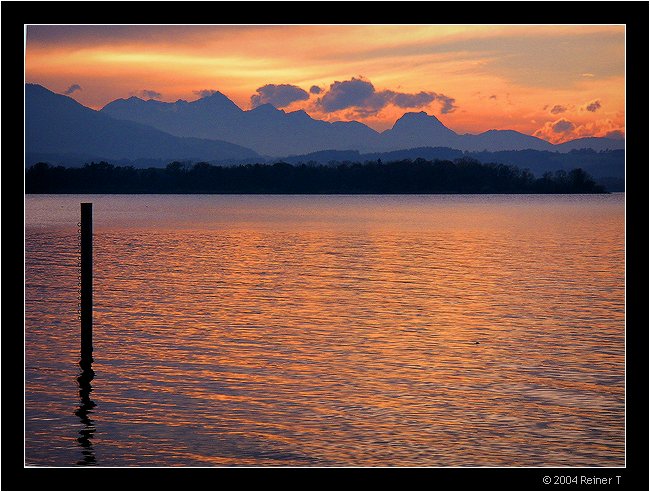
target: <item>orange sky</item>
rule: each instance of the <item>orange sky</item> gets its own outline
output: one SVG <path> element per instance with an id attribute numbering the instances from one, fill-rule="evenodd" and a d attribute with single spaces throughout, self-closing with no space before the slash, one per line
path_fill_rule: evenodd
<path id="1" fill-rule="evenodd" d="M 287 111 L 304 108 L 312 117 L 331 121 L 357 119 L 380 131 L 390 127 L 406 111 L 427 111 L 458 133 L 477 133 L 491 129 L 513 129 L 557 142 L 583 136 L 603 136 L 613 131 L 624 132 L 625 26 L 496 26 L 427 25 L 253 26 L 128 26 L 26 26 L 26 82 L 38 83 L 56 92 L 67 92 L 82 104 L 98 109 L 114 99 L 134 95 L 168 101 L 197 99 L 199 90 L 220 90 L 243 109 L 251 109 L 251 98 L 259 88 L 269 84 L 297 86 L 290 91 L 303 93 L 302 98 L 281 107 Z"/>

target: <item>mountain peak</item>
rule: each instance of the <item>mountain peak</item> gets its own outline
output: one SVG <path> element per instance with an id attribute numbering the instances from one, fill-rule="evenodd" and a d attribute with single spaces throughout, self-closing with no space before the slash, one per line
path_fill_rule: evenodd
<path id="1" fill-rule="evenodd" d="M 106 112 L 98 111 L 84 106 L 66 95 L 58 94 L 38 85 L 25 85 L 25 152 L 32 155 L 40 153 L 54 155 L 58 159 L 65 155 L 90 156 L 94 159 L 109 160 L 120 160 L 157 159 L 170 161 L 183 159 L 198 160 L 225 160 L 247 158 L 256 158 L 256 153 L 247 148 L 216 139 L 181 138 L 143 124 L 113 117 Z M 145 115 L 152 103 L 138 99 L 125 104 Z M 155 105 L 170 103 L 155 102 Z"/>
<path id="2" fill-rule="evenodd" d="M 199 101 L 217 101 L 226 99 L 230 102 L 230 99 L 222 93 L 219 91 L 215 91 L 204 95 L 198 99 L 196 100 Z"/>
<path id="3" fill-rule="evenodd" d="M 456 133 L 448 128 L 434 116 L 430 115 L 423 111 L 418 112 L 408 112 L 398 119 L 391 129 L 386 130 L 381 134 L 383 138 L 385 149 L 390 150 L 395 150 L 418 147 L 435 146 L 453 147 L 456 143 L 458 136 Z"/>
<path id="4" fill-rule="evenodd" d="M 95 110 L 85 107 L 73 98 L 67 95 L 54 92 L 47 88 L 39 84 L 33 84 L 25 83 L 25 97 L 26 111 L 28 102 L 32 107 L 37 107 L 42 104 L 48 104 L 50 108 L 57 111 L 62 108 L 77 110 L 84 112 L 90 112 L 95 113 Z"/>
<path id="5" fill-rule="evenodd" d="M 395 125 L 399 125 L 413 123 L 436 123 L 442 126 L 442 124 L 438 118 L 423 111 L 418 112 L 408 112 L 403 114 L 395 123 Z"/>
<path id="6" fill-rule="evenodd" d="M 286 112 L 287 116 L 293 117 L 299 119 L 305 120 L 310 119 L 308 120 L 314 119 L 309 116 L 310 115 L 303 110 L 301 109 L 291 112 L 287 113 Z"/>
<path id="7" fill-rule="evenodd" d="M 232 111 L 237 112 L 241 112 L 241 109 L 235 103 L 222 93 L 218 91 L 215 91 L 210 94 L 204 96 L 190 103 L 200 107 L 213 108 L 215 109 Z"/>
<path id="8" fill-rule="evenodd" d="M 418 112 L 408 112 L 406 113 L 396 121 L 392 129 L 387 131 L 392 133 L 396 132 L 400 133 L 405 132 L 411 133 L 432 132 L 439 134 L 457 135 L 453 131 L 448 128 L 434 115 L 430 115 L 423 111 Z"/>
<path id="9" fill-rule="evenodd" d="M 33 83 L 25 83 L 25 86 L 26 90 L 35 91 L 42 91 L 53 92 L 39 84 Z"/>
<path id="10" fill-rule="evenodd" d="M 431 117 L 435 119 L 438 119 L 434 117 L 436 116 L 430 115 L 424 111 L 420 111 L 418 112 L 412 111 L 414 112 L 408 112 L 404 113 L 400 119 L 403 118 L 426 118 Z"/>

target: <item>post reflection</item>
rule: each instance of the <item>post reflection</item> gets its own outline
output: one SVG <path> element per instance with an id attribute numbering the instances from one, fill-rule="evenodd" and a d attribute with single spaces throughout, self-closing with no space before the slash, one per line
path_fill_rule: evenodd
<path id="1" fill-rule="evenodd" d="M 96 465 L 96 460 L 92 443 L 92 439 L 96 430 L 93 420 L 89 416 L 96 404 L 90 398 L 90 394 L 92 390 L 91 382 L 95 374 L 92 368 L 92 356 L 83 354 L 79 365 L 83 371 L 77 378 L 79 386 L 79 395 L 81 403 L 75 413 L 80 419 L 84 427 L 79 432 L 79 436 L 77 440 L 82 449 L 83 458 L 76 463 L 79 465 Z"/>

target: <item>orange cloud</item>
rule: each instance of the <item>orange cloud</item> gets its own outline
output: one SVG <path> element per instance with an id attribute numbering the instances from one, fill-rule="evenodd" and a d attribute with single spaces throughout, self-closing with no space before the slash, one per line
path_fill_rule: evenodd
<path id="1" fill-rule="evenodd" d="M 544 139 L 554 143 L 560 143 L 583 137 L 606 137 L 608 134 L 619 135 L 624 135 L 624 127 L 616 123 L 610 119 L 604 119 L 577 124 L 564 118 L 558 120 L 545 122 L 543 126 L 534 132 L 533 135 Z"/>
<path id="2" fill-rule="evenodd" d="M 594 112 L 598 111 L 601 107 L 602 106 L 601 101 L 597 99 L 598 100 L 595 100 L 585 104 L 581 109 L 581 110 L 585 110 L 590 112 Z"/>

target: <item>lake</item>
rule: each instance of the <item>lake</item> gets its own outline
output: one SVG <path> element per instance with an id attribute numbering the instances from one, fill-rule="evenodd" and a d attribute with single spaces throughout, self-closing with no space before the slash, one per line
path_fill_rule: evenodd
<path id="1" fill-rule="evenodd" d="M 27 195 L 25 201 L 25 464 L 55 466 L 333 466 L 460 467 L 625 466 L 625 194 L 591 195 L 270 196 L 266 195 Z M 94 378 L 80 397 L 78 282 L 80 201 L 94 203 Z"/>

